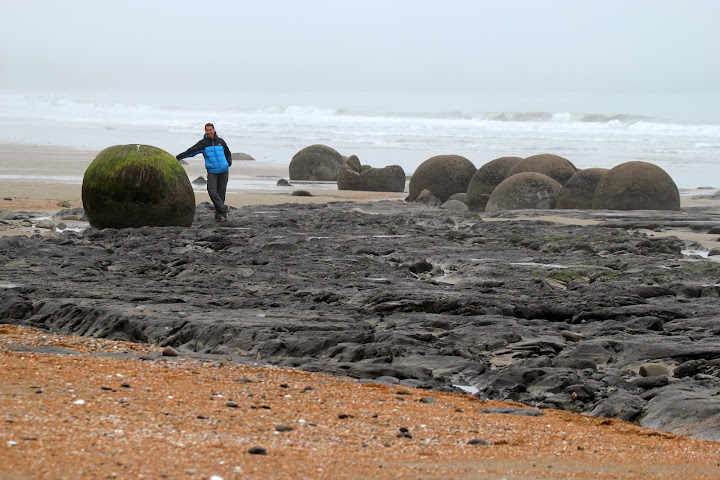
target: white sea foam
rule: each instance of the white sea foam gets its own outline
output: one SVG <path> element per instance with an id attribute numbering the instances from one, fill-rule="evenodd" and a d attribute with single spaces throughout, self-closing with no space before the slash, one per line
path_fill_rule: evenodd
<path id="1" fill-rule="evenodd" d="M 288 164 L 293 154 L 303 147 L 317 143 L 330 145 L 345 155 L 357 154 L 363 163 L 375 166 L 398 164 L 410 175 L 421 162 L 433 155 L 454 153 L 465 156 L 478 166 L 500 156 L 527 156 L 539 153 L 554 153 L 568 158 L 579 168 L 599 167 L 608 168 L 633 160 L 652 162 L 666 170 L 680 187 L 720 186 L 720 124 L 672 121 L 649 115 L 618 113 L 483 111 L 478 100 L 460 109 L 444 108 L 437 99 L 418 97 L 412 101 L 389 95 L 383 100 L 372 96 L 358 97 L 353 103 L 339 96 L 276 94 L 272 96 L 221 93 L 213 94 L 34 94 L 0 93 L 0 142 L 64 145 L 100 149 L 116 144 L 139 143 L 152 144 L 176 154 L 198 141 L 205 121 L 213 121 L 218 131 L 234 151 L 242 151 L 276 164 Z"/>

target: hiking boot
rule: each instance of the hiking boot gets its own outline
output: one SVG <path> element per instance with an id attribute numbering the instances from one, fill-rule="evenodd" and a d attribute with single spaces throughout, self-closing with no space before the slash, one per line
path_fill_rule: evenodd
<path id="1" fill-rule="evenodd" d="M 218 221 L 221 222 L 227 222 L 228 218 L 227 220 L 227 215 L 223 215 L 219 217 Z"/>

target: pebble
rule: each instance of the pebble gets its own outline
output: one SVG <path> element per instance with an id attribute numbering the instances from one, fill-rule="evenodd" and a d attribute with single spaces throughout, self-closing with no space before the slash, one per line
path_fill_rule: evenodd
<path id="1" fill-rule="evenodd" d="M 253 381 L 246 377 L 242 377 L 235 380 L 234 381 L 234 382 L 241 383 L 253 383 Z"/>
<path id="2" fill-rule="evenodd" d="M 167 346 L 163 348 L 162 352 L 162 356 L 177 356 L 180 354 L 177 350 L 170 346 Z"/>
<path id="3" fill-rule="evenodd" d="M 308 191 L 304 190 L 296 190 L 291 193 L 292 196 L 306 196 L 310 197 L 314 196 Z"/>
<path id="4" fill-rule="evenodd" d="M 37 228 L 46 229 L 50 230 L 55 231 L 56 227 L 54 223 L 51 221 L 47 220 L 43 220 L 38 222 L 35 226 Z"/>
<path id="5" fill-rule="evenodd" d="M 644 377 L 658 376 L 669 375 L 669 369 L 665 366 L 661 364 L 657 363 L 647 363 L 640 366 L 639 370 L 639 374 Z"/>
<path id="6" fill-rule="evenodd" d="M 263 447 L 255 446 L 256 447 L 251 447 L 248 451 L 249 454 L 260 455 L 265 455 L 267 454 L 267 450 Z"/>
<path id="7" fill-rule="evenodd" d="M 583 339 L 583 335 L 578 333 L 567 330 L 560 331 L 560 335 L 567 340 L 573 342 L 578 342 Z"/>
<path id="8" fill-rule="evenodd" d="M 432 397 L 424 397 L 419 400 L 419 401 L 423 403 L 429 404 L 433 404 L 437 402 L 437 399 Z"/>
<path id="9" fill-rule="evenodd" d="M 487 442 L 481 439 L 473 439 L 468 442 L 468 445 L 479 446 L 485 446 L 489 445 Z"/>
<path id="10" fill-rule="evenodd" d="M 294 429 L 292 427 L 285 425 L 279 425 L 276 427 L 276 431 L 280 432 L 284 432 L 291 431 Z"/>
<path id="11" fill-rule="evenodd" d="M 226 404 L 227 407 L 235 408 L 239 408 L 239 406 L 236 402 L 230 401 L 229 400 Z"/>

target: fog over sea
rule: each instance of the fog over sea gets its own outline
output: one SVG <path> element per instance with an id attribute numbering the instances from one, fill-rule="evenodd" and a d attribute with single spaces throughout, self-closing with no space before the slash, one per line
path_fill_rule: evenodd
<path id="1" fill-rule="evenodd" d="M 233 152 L 244 152 L 254 157 L 259 164 L 288 165 L 293 155 L 303 147 L 319 143 L 333 147 L 344 155 L 357 154 L 362 164 L 378 167 L 399 163 L 409 176 L 426 159 L 439 154 L 462 154 L 478 167 L 497 157 L 552 153 L 565 157 L 581 169 L 593 167 L 611 168 L 626 161 L 647 161 L 666 169 L 679 188 L 720 187 L 720 94 L 671 95 L 649 94 L 556 93 L 551 96 L 513 93 L 462 94 L 416 93 L 266 93 L 214 92 L 210 87 L 208 92 L 116 93 L 56 93 L 0 92 L 0 142 L 99 150 L 112 145 L 134 143 L 154 145 L 176 155 L 201 139 L 204 124 L 212 121 Z"/>

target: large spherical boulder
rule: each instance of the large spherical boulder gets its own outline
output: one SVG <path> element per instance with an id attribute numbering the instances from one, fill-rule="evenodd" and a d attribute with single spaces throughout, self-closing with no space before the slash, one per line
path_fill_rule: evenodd
<path id="1" fill-rule="evenodd" d="M 661 168 L 648 162 L 632 161 L 616 166 L 607 172 L 596 188 L 592 208 L 597 209 L 624 210 L 680 210 L 680 196 L 676 185 L 670 176 Z"/>
<path id="2" fill-rule="evenodd" d="M 112 146 L 100 152 L 85 171 L 82 186 L 82 201 L 90 225 L 96 228 L 120 228 L 150 226 L 191 226 L 195 212 L 195 199 L 192 187 L 186 172 L 174 156 L 163 150 L 152 146 L 131 144 Z"/>
<path id="3" fill-rule="evenodd" d="M 414 201 L 423 190 L 427 189 L 443 203 L 453 194 L 466 192 L 468 185 L 476 170 L 475 166 L 467 158 L 457 155 L 439 155 L 424 161 L 417 169 L 412 176 L 409 183 L 409 194 L 406 200 L 410 202 Z"/>
<path id="4" fill-rule="evenodd" d="M 508 177 L 523 172 L 533 172 L 543 174 L 555 180 L 563 186 L 577 171 L 576 167 L 568 160 L 560 156 L 552 154 L 541 154 L 528 157 L 517 163 L 508 173 Z"/>
<path id="5" fill-rule="evenodd" d="M 480 167 L 473 176 L 468 186 L 465 202 L 472 211 L 483 211 L 494 188 L 507 178 L 510 171 L 516 164 L 524 159 L 520 157 L 500 157 L 489 162 Z"/>
<path id="6" fill-rule="evenodd" d="M 532 172 L 523 172 L 509 177 L 498 185 L 491 194 L 485 209 L 486 213 L 493 213 L 504 210 L 529 209 L 551 209 L 555 208 L 557 197 L 562 187 L 557 181 L 543 174 Z"/>
<path id="7" fill-rule="evenodd" d="M 289 172 L 290 180 L 327 181 L 336 181 L 338 170 L 345 160 L 341 154 L 332 148 L 324 145 L 316 144 L 304 148 L 295 154 L 291 160 L 289 167 Z"/>
<path id="8" fill-rule="evenodd" d="M 556 208 L 561 209 L 592 209 L 593 200 L 596 187 L 609 170 L 602 168 L 590 168 L 579 171 L 565 183 L 558 196 Z"/>
<path id="9" fill-rule="evenodd" d="M 403 192 L 405 188 L 406 175 L 403 169 L 398 165 L 393 165 L 381 168 L 375 168 L 365 165 L 361 165 L 357 156 L 352 155 L 345 162 L 338 171 L 337 185 L 339 190 L 371 191 L 386 192 Z"/>

